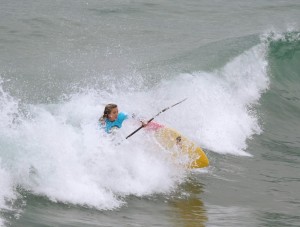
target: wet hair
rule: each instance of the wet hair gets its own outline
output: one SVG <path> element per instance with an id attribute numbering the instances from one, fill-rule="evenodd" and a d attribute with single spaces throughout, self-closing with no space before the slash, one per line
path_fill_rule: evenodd
<path id="1" fill-rule="evenodd" d="M 107 104 L 105 107 L 104 112 L 102 116 L 103 117 L 100 117 L 99 121 L 102 121 L 108 118 L 108 116 L 111 112 L 113 109 L 119 107 L 115 104 Z"/>

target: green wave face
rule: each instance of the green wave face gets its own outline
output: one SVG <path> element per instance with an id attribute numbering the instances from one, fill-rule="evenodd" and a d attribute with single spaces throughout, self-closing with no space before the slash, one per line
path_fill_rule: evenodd
<path id="1" fill-rule="evenodd" d="M 300 109 L 300 91 L 299 87 L 300 83 L 300 32 L 291 32 L 283 35 L 280 39 L 276 40 L 270 41 L 269 46 L 269 63 L 271 78 L 271 87 L 269 97 L 270 101 L 274 99 L 276 102 L 280 111 L 276 111 L 276 113 L 284 114 L 286 116 L 293 116 L 298 117 Z"/>
<path id="2" fill-rule="evenodd" d="M 299 119 L 300 113 L 300 32 L 290 32 L 282 34 L 278 39 L 271 36 L 268 39 L 268 52 L 269 72 L 271 79 L 270 89 L 268 91 L 262 98 L 261 105 L 263 115 L 264 127 L 265 132 L 260 140 L 266 140 L 269 144 L 273 144 L 272 149 L 282 153 L 287 153 L 290 161 L 296 156 L 299 157 L 300 137 L 300 123 Z"/>

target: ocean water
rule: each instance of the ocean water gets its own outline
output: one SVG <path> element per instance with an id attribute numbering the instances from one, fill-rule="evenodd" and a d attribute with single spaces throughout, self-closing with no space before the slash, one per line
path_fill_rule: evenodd
<path id="1" fill-rule="evenodd" d="M 300 2 L 295 0 L 227 1 L 98 1 L 94 0 L 78 1 L 32 1 L 1 0 L 0 6 L 0 227 L 108 226 L 300 226 L 300 23 Z M 115 137 L 106 135 L 98 129 L 97 121 L 107 103 L 117 103 L 120 110 L 149 119 L 164 108 L 184 99 L 188 98 L 185 102 L 161 114 L 156 121 L 176 129 L 202 147 L 210 160 L 210 167 L 198 170 L 188 170 L 174 164 L 169 152 L 161 148 L 155 141 L 152 134 L 142 130 L 126 141 L 121 140 L 140 124 L 129 119 Z"/>

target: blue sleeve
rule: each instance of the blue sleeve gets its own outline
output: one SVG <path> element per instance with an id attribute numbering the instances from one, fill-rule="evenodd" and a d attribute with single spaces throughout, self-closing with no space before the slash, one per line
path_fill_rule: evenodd
<path id="1" fill-rule="evenodd" d="M 120 112 L 118 116 L 119 120 L 122 122 L 127 119 L 128 119 L 128 115 L 126 113 Z"/>

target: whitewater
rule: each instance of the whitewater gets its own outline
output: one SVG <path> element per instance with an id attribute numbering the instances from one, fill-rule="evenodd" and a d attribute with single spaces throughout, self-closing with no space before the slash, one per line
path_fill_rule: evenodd
<path id="1" fill-rule="evenodd" d="M 146 132 L 141 132 L 125 143 L 120 146 L 115 146 L 109 137 L 99 130 L 97 122 L 102 113 L 106 103 L 118 103 L 121 110 L 137 113 L 147 119 L 159 112 L 162 108 L 183 97 L 189 98 L 181 107 L 175 108 L 157 118 L 158 122 L 172 126 L 206 149 L 219 153 L 230 153 L 236 155 L 252 155 L 245 151 L 247 147 L 246 142 L 253 134 L 258 134 L 262 131 L 256 111 L 251 111 L 251 106 L 257 104 L 261 95 L 268 87 L 267 64 L 265 58 L 265 44 L 260 44 L 246 51 L 241 55 L 236 57 L 222 68 L 213 72 L 196 72 L 189 74 L 182 74 L 171 80 L 164 80 L 155 87 L 144 91 L 124 91 L 119 89 L 110 91 L 99 91 L 92 89 L 85 89 L 81 92 L 64 97 L 59 103 L 34 105 L 30 104 L 23 104 L 1 89 L 1 158 L 6 160 L 1 163 L 1 171 L 4 181 L 1 187 L 5 191 L 1 196 L 1 207 L 5 209 L 5 200 L 14 200 L 18 195 L 18 187 L 37 195 L 43 195 L 54 201 L 90 206 L 99 209 L 114 209 L 124 204 L 124 196 L 132 195 L 141 196 L 157 193 L 166 193 L 172 191 L 184 178 L 186 174 L 181 170 L 177 170 L 169 163 L 165 163 L 158 151 L 159 147 L 152 145 L 153 138 L 147 138 Z M 140 126 L 136 124 L 129 129 Z M 246 66 L 242 62 L 248 62 Z"/>
<path id="2" fill-rule="evenodd" d="M 284 226 L 296 226 L 300 223 L 299 210 L 299 165 L 300 161 L 299 122 L 300 111 L 299 76 L 299 18 L 300 4 L 295 1 L 267 1 L 243 3 L 235 0 L 224 3 L 205 1 L 200 3 L 195 1 L 180 2 L 106 1 L 101 2 L 92 0 L 83 2 L 36 2 L 22 3 L 15 1 L 4 1 L 0 10 L 0 226 L 28 227 L 43 226 Z M 126 121 L 116 136 L 108 135 L 99 129 L 98 121 L 107 103 L 117 103 L 120 111 L 134 114 L 145 120 L 150 119 L 163 109 L 185 98 L 185 102 L 159 115 L 155 121 L 175 129 L 204 149 L 210 161 L 208 169 L 190 170 L 175 164 L 171 152 L 160 147 L 152 133 L 142 130 L 125 141 L 126 136 L 140 126 L 140 122 L 133 119 Z"/>

